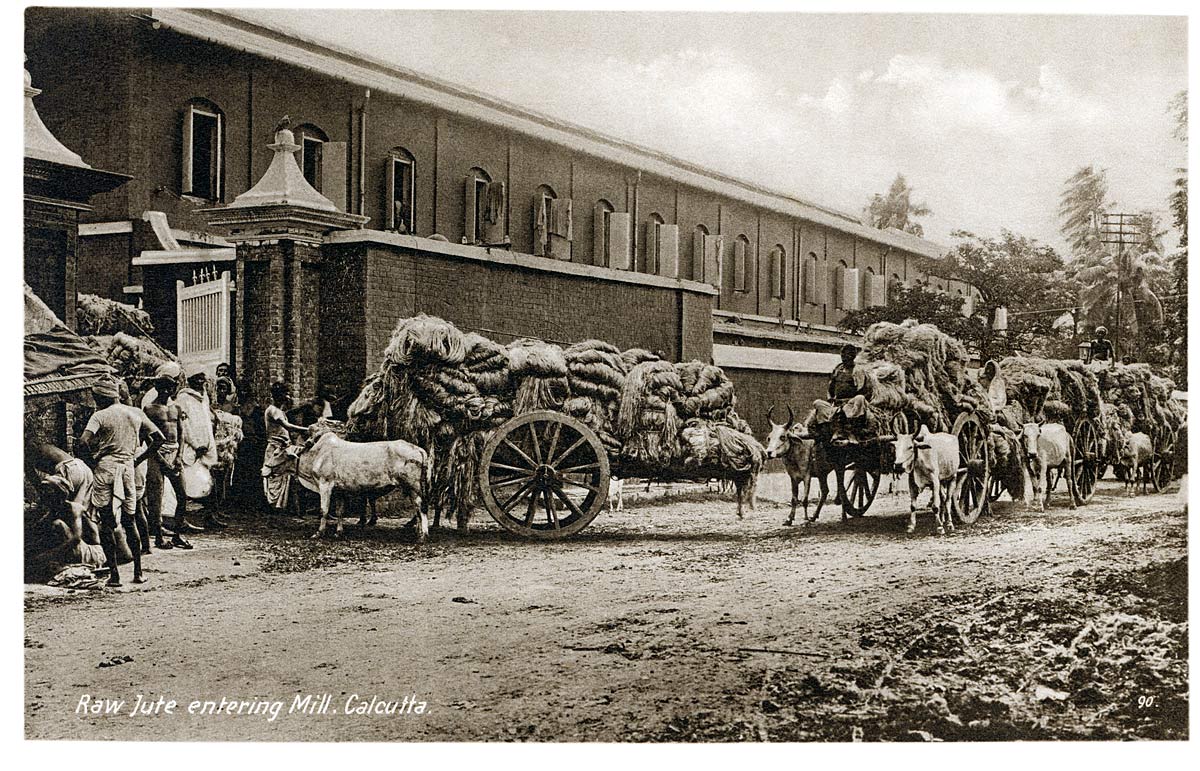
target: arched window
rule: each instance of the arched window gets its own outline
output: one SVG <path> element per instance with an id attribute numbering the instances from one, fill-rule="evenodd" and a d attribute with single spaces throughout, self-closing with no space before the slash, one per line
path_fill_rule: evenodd
<path id="1" fill-rule="evenodd" d="M 845 281 L 846 271 L 850 268 L 845 260 L 839 260 L 838 264 L 835 266 L 833 274 L 834 292 L 834 307 L 837 309 L 845 309 L 847 299 Z"/>
<path id="2" fill-rule="evenodd" d="M 473 167 L 468 173 L 464 183 L 464 243 L 475 244 L 499 244 L 506 241 L 508 235 L 505 231 L 506 203 L 504 182 L 493 181 L 491 175 L 482 167 Z"/>
<path id="3" fill-rule="evenodd" d="M 302 148 L 297 153 L 297 161 L 305 178 L 314 189 L 322 191 L 323 150 L 325 143 L 329 141 L 324 131 L 312 124 L 303 124 L 292 130 L 297 144 Z"/>
<path id="4" fill-rule="evenodd" d="M 614 205 L 606 199 L 599 199 L 593 207 L 593 264 L 607 266 L 611 264 L 611 239 L 610 235 L 611 223 L 610 217 L 614 211 Z"/>
<path id="5" fill-rule="evenodd" d="M 553 213 L 552 208 L 553 202 L 557 199 L 557 195 L 553 188 L 548 185 L 540 185 L 535 193 L 532 207 L 534 243 L 534 254 L 541 256 L 549 255 L 550 249 L 550 237 Z"/>
<path id="6" fill-rule="evenodd" d="M 193 98 L 186 103 L 182 119 L 181 194 L 209 201 L 219 201 L 223 199 L 224 189 L 224 124 L 223 111 L 214 103 L 204 98 Z"/>
<path id="7" fill-rule="evenodd" d="M 749 239 L 743 234 L 739 234 L 734 242 L 733 266 L 734 278 L 734 290 L 743 292 L 747 291 L 750 285 L 749 266 L 749 260 L 750 244 Z"/>
<path id="8" fill-rule="evenodd" d="M 415 194 L 414 186 L 415 176 L 415 158 L 407 149 L 398 146 L 393 148 L 388 152 L 386 177 L 387 189 L 385 208 L 388 229 L 402 233 L 414 233 Z"/>
<path id="9" fill-rule="evenodd" d="M 656 212 L 652 212 L 648 217 L 644 227 L 644 232 L 642 256 L 642 260 L 639 266 L 640 271 L 649 274 L 659 274 L 659 257 L 661 250 L 661 239 L 662 227 L 665 223 L 664 218 Z"/>
<path id="10" fill-rule="evenodd" d="M 777 299 L 783 299 L 785 294 L 786 252 L 782 244 L 776 244 L 770 253 L 770 261 L 771 297 Z"/>

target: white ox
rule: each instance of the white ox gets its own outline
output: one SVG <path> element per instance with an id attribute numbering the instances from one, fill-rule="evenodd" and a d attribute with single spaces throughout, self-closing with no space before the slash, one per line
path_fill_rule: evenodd
<path id="1" fill-rule="evenodd" d="M 766 445 L 767 458 L 780 458 L 789 476 L 791 490 L 790 513 L 783 525 L 789 526 L 793 525 L 798 501 L 802 501 L 806 525 L 818 519 L 829 493 L 828 474 L 834 469 L 824 450 L 808 432 L 806 422 L 795 423 L 793 409 L 788 405 L 788 421 L 782 424 L 773 422 L 773 405 L 767 412 L 767 419 L 771 429 Z M 816 477 L 820 486 L 820 494 L 812 519 L 807 515 L 811 480 Z M 800 486 L 803 486 L 803 498 L 800 498 Z M 843 509 L 843 521 L 848 517 Z"/>
<path id="2" fill-rule="evenodd" d="M 914 533 L 916 525 L 916 499 L 926 487 L 932 490 L 931 506 L 935 517 L 937 535 L 954 529 L 951 509 L 956 500 L 960 462 L 958 438 L 951 433 L 931 433 L 923 424 L 915 434 L 899 434 L 895 441 L 895 462 L 897 470 L 908 474 L 910 495 L 910 517 L 906 532 Z"/>
<path id="3" fill-rule="evenodd" d="M 299 458 L 299 476 L 305 485 L 316 489 L 320 496 L 321 514 L 319 528 L 312 538 L 320 538 L 325 532 L 334 492 L 368 494 L 376 497 L 399 489 L 410 495 L 416 505 L 419 524 L 418 541 L 423 542 L 428 534 L 428 520 L 425 510 L 425 501 L 431 469 L 430 457 L 424 449 L 402 440 L 381 441 L 360 443 L 347 441 L 330 431 L 322 434 Z M 345 505 L 340 499 L 335 506 L 336 536 L 342 537 L 343 523 L 338 507 Z"/>
<path id="4" fill-rule="evenodd" d="M 1057 485 L 1057 477 L 1052 486 L 1049 482 L 1049 473 L 1052 468 L 1060 473 L 1058 479 L 1063 476 L 1067 478 L 1071 510 L 1076 508 L 1076 492 L 1072 461 L 1073 451 L 1073 439 L 1062 423 L 1049 423 L 1039 424 L 1030 422 L 1023 425 L 1022 436 L 1033 489 L 1035 509 L 1042 512 L 1048 504 L 1052 489 Z"/>
<path id="5" fill-rule="evenodd" d="M 1136 493 L 1136 485 L 1140 473 L 1143 493 L 1145 493 L 1149 474 L 1151 470 L 1150 462 L 1153 457 L 1153 450 L 1150 438 L 1143 432 L 1136 432 L 1126 436 L 1119 450 L 1119 457 L 1126 469 L 1125 487 L 1132 494 Z"/>

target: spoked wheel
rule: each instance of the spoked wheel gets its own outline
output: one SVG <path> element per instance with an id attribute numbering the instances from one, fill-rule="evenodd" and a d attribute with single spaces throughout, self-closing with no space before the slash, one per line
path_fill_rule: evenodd
<path id="1" fill-rule="evenodd" d="M 955 421 L 951 432 L 958 437 L 960 464 L 958 495 L 953 508 L 959 523 L 970 524 L 976 521 L 988 504 L 990 473 L 987 432 L 983 423 L 974 413 L 963 412 Z"/>
<path id="2" fill-rule="evenodd" d="M 878 468 L 867 468 L 859 460 L 840 467 L 835 471 L 839 498 L 844 513 L 855 518 L 863 516 L 873 502 L 879 486 L 880 472 Z"/>
<path id="3" fill-rule="evenodd" d="M 610 476 L 609 458 L 600 441 L 593 431 L 581 422 L 557 412 L 537 411 L 514 418 L 497 429 L 484 446 L 479 473 L 480 484 L 484 505 L 495 520 L 508 531 L 524 537 L 543 540 L 561 539 L 579 532 L 597 516 L 606 502 Z"/>
<path id="4" fill-rule="evenodd" d="M 1167 488 L 1173 479 L 1175 456 L 1176 434 L 1168 429 L 1163 431 L 1156 446 L 1150 472 L 1150 480 L 1155 492 L 1161 492 Z"/>
<path id="5" fill-rule="evenodd" d="M 1073 438 L 1072 474 L 1074 479 L 1076 505 L 1086 503 L 1092 498 L 1103 462 L 1100 456 L 1100 439 L 1094 423 L 1087 417 L 1079 419 L 1074 429 Z"/>

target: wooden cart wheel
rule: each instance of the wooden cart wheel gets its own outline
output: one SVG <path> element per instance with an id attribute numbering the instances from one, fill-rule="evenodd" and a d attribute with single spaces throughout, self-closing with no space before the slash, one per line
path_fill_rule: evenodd
<path id="1" fill-rule="evenodd" d="M 975 522 L 988 505 L 990 474 L 987 431 L 983 422 L 974 413 L 962 412 L 955 421 L 951 432 L 958 437 L 960 460 L 958 495 L 953 507 L 954 514 L 960 523 L 969 524 Z"/>
<path id="2" fill-rule="evenodd" d="M 1083 417 L 1078 420 L 1073 431 L 1073 441 L 1072 472 L 1074 479 L 1076 505 L 1087 503 L 1092 498 L 1103 462 L 1100 456 L 1100 439 L 1095 425 L 1089 418 Z"/>
<path id="3" fill-rule="evenodd" d="M 1169 486 L 1173 478 L 1175 455 L 1176 433 L 1165 428 L 1156 445 L 1150 472 L 1150 482 L 1156 492 L 1162 492 Z"/>
<path id="4" fill-rule="evenodd" d="M 479 478 L 484 505 L 493 518 L 508 531 L 524 537 L 542 540 L 562 539 L 579 532 L 597 516 L 606 503 L 610 476 L 609 458 L 599 439 L 591 429 L 571 417 L 553 411 L 536 411 L 513 418 L 495 430 L 482 451 Z"/>
<path id="5" fill-rule="evenodd" d="M 835 472 L 839 498 L 844 513 L 855 518 L 863 516 L 873 501 L 878 489 L 880 478 L 879 467 L 871 468 L 857 460 L 841 466 Z"/>

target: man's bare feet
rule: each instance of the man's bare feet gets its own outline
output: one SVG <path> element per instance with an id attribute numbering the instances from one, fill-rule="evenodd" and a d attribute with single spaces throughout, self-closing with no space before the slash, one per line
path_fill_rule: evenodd
<path id="1" fill-rule="evenodd" d="M 145 583 L 145 579 L 143 575 L 139 574 L 132 578 L 132 583 L 136 584 L 140 584 Z"/>

